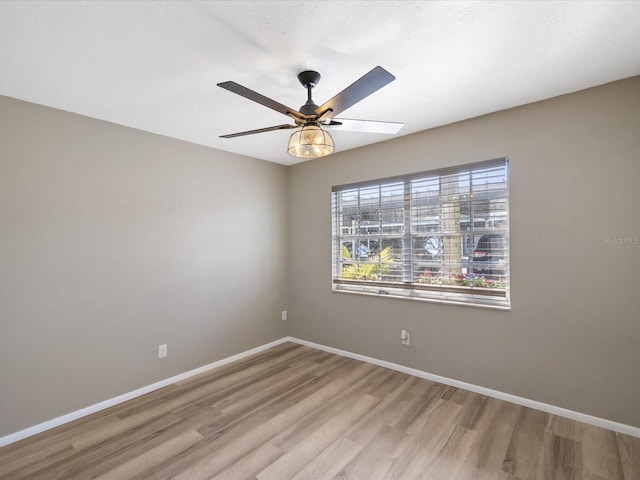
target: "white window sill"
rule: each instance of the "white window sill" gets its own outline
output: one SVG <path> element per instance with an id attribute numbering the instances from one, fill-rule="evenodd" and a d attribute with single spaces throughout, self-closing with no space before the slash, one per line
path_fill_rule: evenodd
<path id="1" fill-rule="evenodd" d="M 362 289 L 333 284 L 332 293 L 344 293 L 368 296 L 382 298 L 388 298 L 453 305 L 469 307 L 484 308 L 507 311 L 511 309 L 510 301 L 508 298 L 502 299 L 488 298 L 484 296 L 465 295 L 463 299 L 458 295 L 448 293 L 418 294 L 413 293 L 414 291 L 406 289 L 400 289 L 396 292 L 391 289 L 379 289 L 380 293 L 374 291 L 369 287 Z"/>

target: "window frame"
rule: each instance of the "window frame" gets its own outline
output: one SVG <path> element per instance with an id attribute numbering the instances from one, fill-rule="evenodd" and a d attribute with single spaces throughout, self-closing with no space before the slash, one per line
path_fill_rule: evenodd
<path id="1" fill-rule="evenodd" d="M 511 306 L 510 294 L 511 288 L 510 281 L 509 222 L 509 157 L 501 157 L 496 159 L 384 178 L 333 186 L 331 198 L 332 246 L 332 292 L 350 293 L 452 304 L 509 310 Z M 344 278 L 344 268 L 343 245 L 350 242 L 351 252 L 359 254 L 361 238 L 357 236 L 344 234 L 340 230 L 345 228 L 341 221 L 345 214 L 340 194 L 357 190 L 358 206 L 358 215 L 361 215 L 360 198 L 363 189 L 382 187 L 403 184 L 403 206 L 401 230 L 387 238 L 402 238 L 402 247 L 400 257 L 402 268 L 402 280 L 393 281 L 352 279 Z M 466 248 L 468 255 L 464 268 L 459 262 L 461 272 L 470 267 L 473 274 L 465 273 L 467 284 L 420 283 L 416 279 L 414 265 L 420 263 L 416 259 L 417 241 L 426 237 L 439 237 L 442 243 L 445 237 L 459 239 L 461 260 Z M 481 200 L 473 196 L 473 174 L 492 169 L 504 169 L 504 195 L 498 195 L 495 200 L 504 204 L 500 219 L 501 228 L 475 227 L 474 215 L 482 206 Z M 443 178 L 462 174 L 469 175 L 471 193 L 468 200 L 469 216 L 465 231 L 458 222 L 458 230 L 445 231 L 442 226 L 443 192 Z M 499 280 L 505 284 L 503 288 L 488 288 L 474 285 L 475 266 L 480 264 L 474 263 L 472 256 L 483 236 L 498 235 L 503 238 L 503 256 L 499 268 L 505 273 Z M 412 228 L 414 220 L 423 218 L 414 213 L 417 209 L 412 196 L 414 182 L 438 178 L 437 200 L 436 204 L 439 212 L 439 231 L 418 231 L 419 227 Z M 379 224 L 379 237 L 369 236 L 369 240 L 386 238 L 382 233 L 383 224 L 382 219 Z M 361 262 L 356 258 L 352 263 L 361 265 L 369 262 Z M 378 261 L 380 266 L 385 265 L 380 255 Z M 462 205 L 462 200 L 456 200 L 455 205 Z M 356 228 L 363 228 L 359 219 Z M 487 206 L 485 214 L 492 208 Z M 359 244 L 355 249 L 354 242 Z M 491 189 L 485 188 L 486 193 Z"/>

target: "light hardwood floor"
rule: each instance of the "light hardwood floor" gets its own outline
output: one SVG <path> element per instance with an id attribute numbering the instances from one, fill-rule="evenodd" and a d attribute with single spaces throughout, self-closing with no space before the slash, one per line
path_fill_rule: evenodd
<path id="1" fill-rule="evenodd" d="M 640 440 L 517 405 L 288 342 L 248 358 L 192 378 L 0 449 L 0 479 L 150 480 L 159 479 L 191 480 L 206 479 L 310 480 L 333 479 L 375 480 L 380 479 L 502 479 L 558 479 L 623 480 L 640 479 Z"/>

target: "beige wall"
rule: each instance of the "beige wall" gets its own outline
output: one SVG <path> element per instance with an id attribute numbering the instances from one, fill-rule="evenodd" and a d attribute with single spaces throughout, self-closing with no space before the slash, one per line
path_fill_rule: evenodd
<path id="1" fill-rule="evenodd" d="M 286 308 L 286 167 L 219 151 L 11 99 L 0 96 L 0 432 L 2 436 L 285 336 L 287 324 L 280 320 L 280 311 Z M 157 346 L 167 342 L 169 358 L 157 360 Z"/>
<path id="2" fill-rule="evenodd" d="M 640 76 L 580 92 L 289 167 L 289 314 L 293 336 L 409 366 L 436 374 L 640 427 L 640 244 L 606 244 L 605 239 L 630 237 L 640 240 Z M 512 308 L 509 312 L 331 292 L 330 186 L 501 157 L 510 157 Z M 411 330 L 411 347 L 401 347 L 399 337 L 402 328 Z"/>

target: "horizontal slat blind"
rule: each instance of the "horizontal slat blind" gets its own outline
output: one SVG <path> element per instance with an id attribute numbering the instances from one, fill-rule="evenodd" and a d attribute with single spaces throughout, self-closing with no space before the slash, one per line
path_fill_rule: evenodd
<path id="1" fill-rule="evenodd" d="M 332 188 L 333 250 L 333 276 L 334 290 L 403 296 L 458 303 L 471 303 L 501 307 L 509 307 L 508 190 L 508 160 L 502 159 L 458 167 Z"/>

